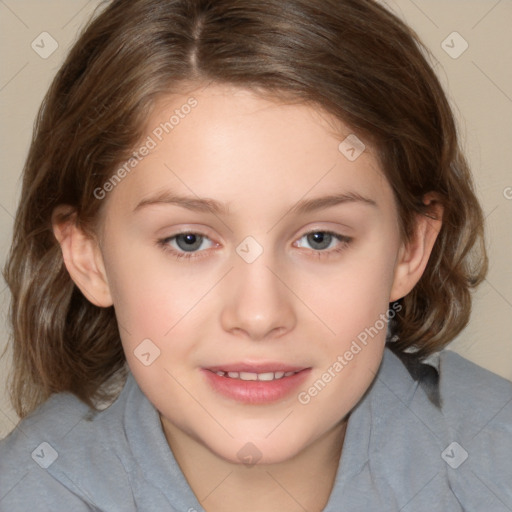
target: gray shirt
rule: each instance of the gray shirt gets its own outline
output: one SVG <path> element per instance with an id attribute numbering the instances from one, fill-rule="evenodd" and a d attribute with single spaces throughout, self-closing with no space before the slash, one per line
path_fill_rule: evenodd
<path id="1" fill-rule="evenodd" d="M 442 407 L 437 407 L 422 383 L 390 349 L 386 348 L 383 360 L 375 380 L 350 415 L 334 487 L 324 512 L 456 512 L 512 512 L 512 383 L 447 350 L 441 351 L 431 364 L 439 377 L 436 384 Z M 48 511 L 57 512 L 106 511 L 111 512 L 154 511 L 200 512 L 204 510 L 193 493 L 175 460 L 164 435 L 157 411 L 141 391 L 130 372 L 121 394 L 111 406 L 92 416 L 89 408 L 70 393 L 56 394 L 20 422 L 13 432 L 0 442 L 0 508 L 1 512 Z"/>

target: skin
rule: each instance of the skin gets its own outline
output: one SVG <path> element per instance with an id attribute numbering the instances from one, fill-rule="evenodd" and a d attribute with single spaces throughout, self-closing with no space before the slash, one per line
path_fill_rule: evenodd
<path id="1" fill-rule="evenodd" d="M 352 130 L 322 111 L 303 104 L 285 104 L 261 98 L 246 90 L 213 84 L 188 94 L 163 97 L 148 122 L 148 134 L 193 95 L 199 104 L 105 197 L 98 236 L 91 239 L 71 222 L 53 224 L 70 275 L 90 301 L 103 308 L 114 305 L 128 365 L 143 392 L 159 411 L 164 435 L 191 487 L 206 511 L 321 511 L 329 499 L 340 457 L 349 413 L 369 387 L 382 360 L 386 329 L 382 329 L 310 403 L 301 405 L 295 392 L 277 403 L 251 405 L 223 397 L 210 388 L 199 368 L 238 361 L 276 361 L 312 368 L 306 382 L 298 391 L 307 390 L 350 346 L 353 340 L 389 309 L 389 303 L 407 295 L 421 277 L 441 225 L 442 212 L 431 194 L 423 198 L 440 220 L 418 217 L 414 236 L 408 244 L 400 239 L 397 211 L 392 191 L 370 147 L 351 163 L 337 148 Z M 196 212 L 171 203 L 150 204 L 133 211 L 139 203 L 166 190 L 196 197 L 214 199 L 229 206 L 229 214 Z M 298 201 L 335 193 L 357 193 L 374 201 L 374 206 L 354 200 L 301 215 L 291 211 Z M 206 238 L 190 259 L 177 259 L 171 251 L 185 253 L 186 243 L 167 240 L 168 251 L 156 242 L 183 232 L 199 233 Z M 160 349 L 160 356 L 149 366 L 143 365 L 133 352 L 147 337 Z M 246 236 L 253 236 L 264 252 L 250 264 L 235 251 Z M 249 442 L 256 446 L 262 457 L 255 466 L 244 466 L 236 453 Z M 333 237 L 322 245 L 304 234 L 331 231 L 351 239 L 347 245 Z"/>

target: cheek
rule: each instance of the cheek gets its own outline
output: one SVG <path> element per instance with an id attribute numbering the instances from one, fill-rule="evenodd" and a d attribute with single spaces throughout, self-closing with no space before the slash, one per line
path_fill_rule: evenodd
<path id="1" fill-rule="evenodd" d="M 120 244 L 113 243 L 105 263 L 124 352 L 132 372 L 154 395 L 161 392 L 161 383 L 169 380 L 169 375 L 164 369 L 171 369 L 180 377 L 187 365 L 183 362 L 189 362 L 193 359 L 196 348 L 195 333 L 204 319 L 201 314 L 205 306 L 200 299 L 208 293 L 218 277 L 192 270 L 192 266 L 182 265 L 169 261 L 168 256 L 142 247 L 136 247 L 129 251 Z"/>
<path id="2" fill-rule="evenodd" d="M 386 312 L 389 306 L 390 291 L 393 282 L 394 262 L 394 253 L 390 252 L 386 254 L 383 249 L 373 244 L 368 244 L 369 248 L 361 248 L 349 255 L 338 265 L 324 268 L 321 273 L 303 272 L 301 277 L 297 277 L 301 296 L 304 300 L 318 315 L 328 329 L 343 340 L 354 337 L 362 330 L 373 325 L 382 313 Z"/>
<path id="3" fill-rule="evenodd" d="M 200 273 L 186 270 L 186 266 L 169 261 L 167 256 L 153 248 L 144 247 L 135 245 L 133 249 L 125 248 L 122 243 L 113 242 L 105 260 L 105 264 L 110 288 L 118 321 L 124 324 L 127 330 L 148 337 L 152 336 L 162 337 L 197 301 L 208 284 Z"/>
<path id="4" fill-rule="evenodd" d="M 316 352 L 319 356 L 316 375 L 298 397 L 299 406 L 309 415 L 321 418 L 320 429 L 337 422 L 354 406 L 371 384 L 381 362 L 385 344 L 389 314 L 389 294 L 392 281 L 394 260 L 392 255 L 388 258 L 376 258 L 370 254 L 354 259 L 325 281 L 323 291 L 317 288 L 309 292 L 308 301 L 313 311 L 318 311 L 322 321 L 330 329 L 322 328 L 325 335 L 318 336 L 316 340 Z"/>

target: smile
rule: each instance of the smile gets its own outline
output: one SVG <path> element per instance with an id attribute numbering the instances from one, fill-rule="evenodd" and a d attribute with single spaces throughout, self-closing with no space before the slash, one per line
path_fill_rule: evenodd
<path id="1" fill-rule="evenodd" d="M 245 381 L 271 381 L 281 379 L 284 377 L 289 377 L 297 373 L 292 371 L 288 372 L 279 371 L 275 372 L 256 373 L 248 372 L 237 372 L 215 371 L 216 374 L 222 377 L 226 377 L 232 379 L 237 379 Z"/>
<path id="2" fill-rule="evenodd" d="M 271 371 L 268 364 L 266 368 L 258 368 L 259 372 L 254 368 L 233 368 L 218 367 L 201 370 L 211 391 L 217 395 L 241 403 L 253 405 L 261 405 L 288 399 L 302 387 L 311 373 L 311 368 L 287 368 Z M 246 371 L 250 369 L 254 371 Z"/>

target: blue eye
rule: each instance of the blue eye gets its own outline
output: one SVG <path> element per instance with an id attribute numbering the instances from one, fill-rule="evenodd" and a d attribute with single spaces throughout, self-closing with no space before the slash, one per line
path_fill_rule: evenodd
<path id="1" fill-rule="evenodd" d="M 171 252 L 177 259 L 199 257 L 194 254 L 202 245 L 204 241 L 209 239 L 207 237 L 198 233 L 189 232 L 185 232 L 164 239 L 158 240 L 158 244 L 165 250 Z M 171 245 L 173 241 L 177 245 L 177 249 Z"/>
<path id="2" fill-rule="evenodd" d="M 302 235 L 301 239 L 306 238 L 307 242 L 314 250 L 314 255 L 317 257 L 327 257 L 334 253 L 338 253 L 346 249 L 352 240 L 351 238 L 331 231 L 319 230 L 311 231 Z M 332 242 L 338 241 L 337 247 L 331 250 L 325 250 L 331 247 Z"/>
<path id="3" fill-rule="evenodd" d="M 210 239 L 207 236 L 192 232 L 184 232 L 166 238 L 157 240 L 157 243 L 164 251 L 168 251 L 171 255 L 177 259 L 185 258 L 188 259 L 204 257 L 208 252 L 201 249 L 204 242 Z M 306 238 L 308 243 L 312 249 L 312 254 L 315 257 L 328 257 L 335 253 L 339 253 L 345 250 L 353 239 L 334 232 L 322 230 L 315 230 L 304 234 L 299 240 Z M 336 248 L 332 249 L 333 242 L 338 242 Z"/>

